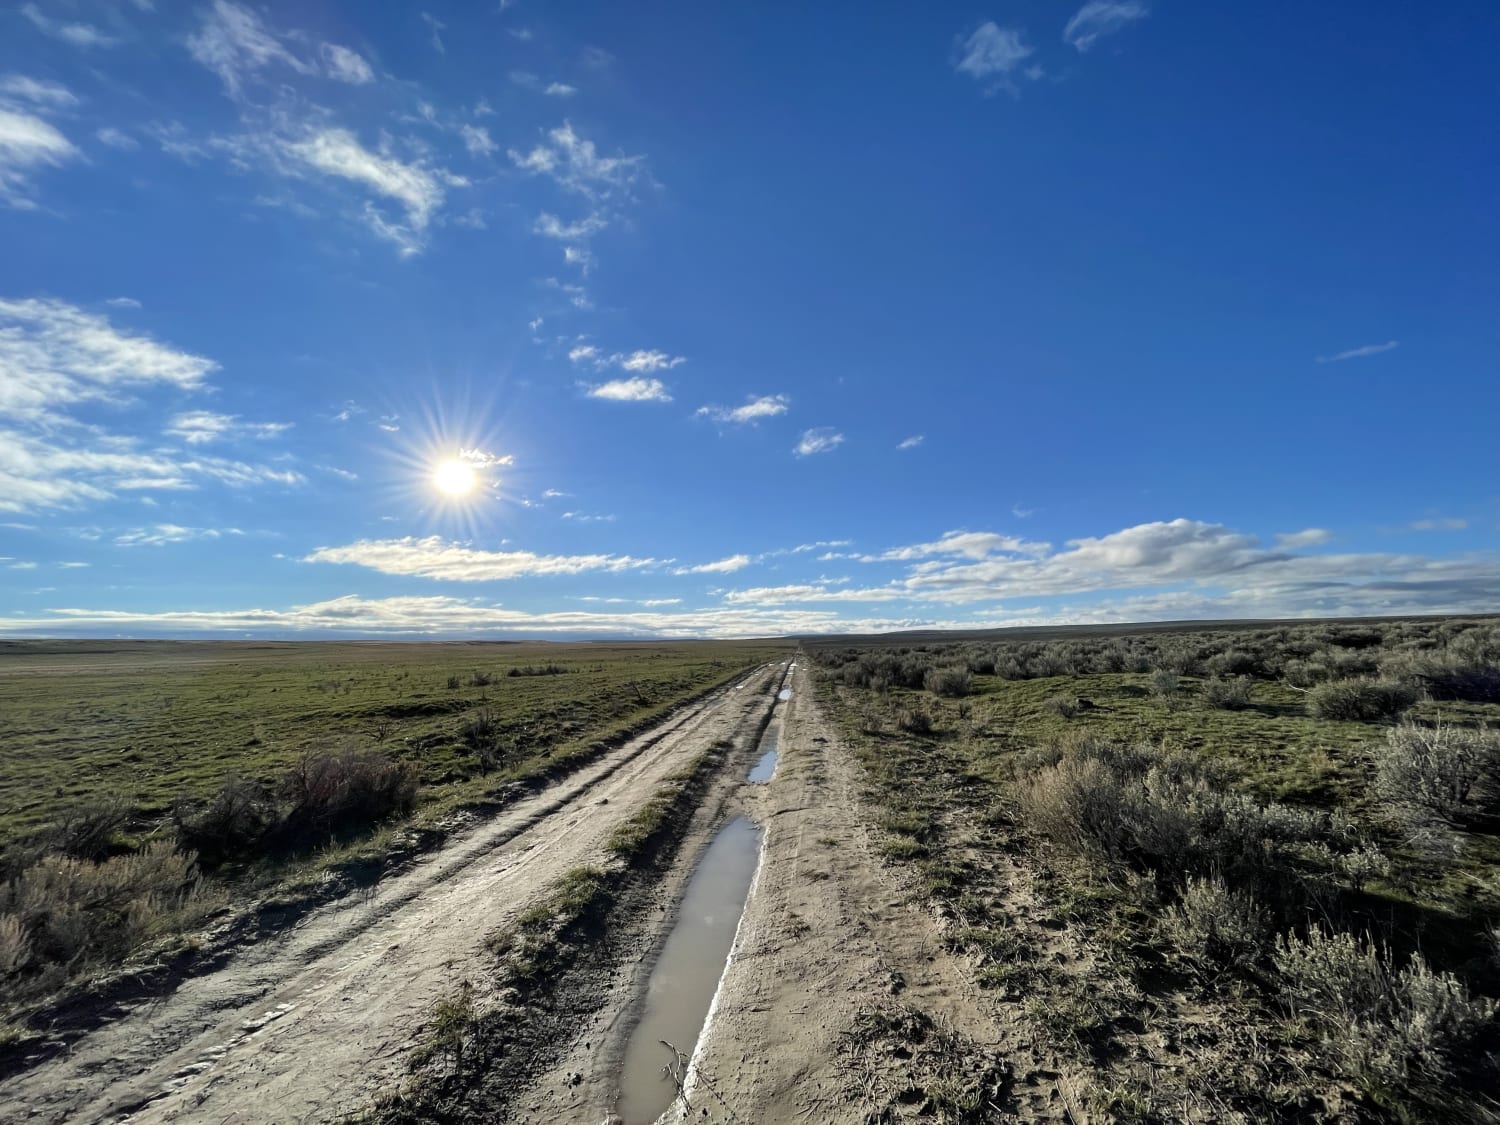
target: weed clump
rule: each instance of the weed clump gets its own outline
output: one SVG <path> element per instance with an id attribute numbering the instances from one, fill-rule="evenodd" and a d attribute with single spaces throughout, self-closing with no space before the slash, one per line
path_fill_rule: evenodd
<path id="1" fill-rule="evenodd" d="M 924 686 L 927 691 L 939 696 L 957 698 L 967 696 L 972 691 L 972 675 L 967 667 L 952 666 L 932 669 L 925 674 Z"/>
<path id="2" fill-rule="evenodd" d="M 1243 710 L 1251 705 L 1251 690 L 1249 677 L 1237 676 L 1232 678 L 1212 678 L 1203 682 L 1200 692 L 1200 697 L 1206 706 L 1217 709 L 1234 711 Z"/>
<path id="3" fill-rule="evenodd" d="M 1170 907 L 1161 920 L 1162 932 L 1187 960 L 1202 968 L 1227 969 L 1245 969 L 1261 957 L 1270 931 L 1270 920 L 1265 910 L 1247 893 L 1232 889 L 1219 877 L 1189 878 L 1179 901 Z"/>

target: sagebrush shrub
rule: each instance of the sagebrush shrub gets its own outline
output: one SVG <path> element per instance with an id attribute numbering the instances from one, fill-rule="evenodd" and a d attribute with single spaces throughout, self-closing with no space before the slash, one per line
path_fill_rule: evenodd
<path id="1" fill-rule="evenodd" d="M 393 814 L 410 811 L 415 802 L 419 779 L 413 764 L 394 761 L 381 753 L 350 750 L 306 757 L 289 771 L 282 788 L 292 807 L 287 819 L 292 828 L 310 827 L 323 830 L 369 824 Z"/>
<path id="2" fill-rule="evenodd" d="M 1229 888 L 1221 878 L 1189 878 L 1180 900 L 1163 915 L 1161 925 L 1164 935 L 1190 960 L 1204 967 L 1245 968 L 1260 958 L 1271 927 L 1268 915 L 1249 893 Z"/>
<path id="3" fill-rule="evenodd" d="M 1395 719 L 1417 702 L 1418 693 L 1408 685 L 1398 681 L 1358 678 L 1326 682 L 1312 689 L 1308 698 L 1308 708 L 1313 717 L 1343 721 L 1374 721 Z"/>
<path id="4" fill-rule="evenodd" d="M 1415 1085 L 1441 1097 L 1441 1086 L 1472 1061 L 1479 1035 L 1490 1028 L 1498 1007 L 1494 1000 L 1470 997 L 1465 984 L 1450 973 L 1433 971 L 1419 953 L 1397 971 L 1368 938 L 1314 928 L 1305 938 L 1290 934 L 1279 937 L 1272 957 L 1282 979 L 1284 1000 L 1293 1012 L 1314 1021 L 1325 1031 L 1324 1045 L 1330 1056 L 1350 1073 L 1380 1087 L 1404 1091 Z"/>
<path id="5" fill-rule="evenodd" d="M 198 807 L 179 801 L 172 810 L 179 843 L 183 849 L 197 853 L 205 866 L 212 867 L 244 857 L 255 850 L 280 821 L 280 812 L 270 791 L 260 782 L 231 775 L 206 805 Z"/>
<path id="6" fill-rule="evenodd" d="M 1376 765 L 1375 792 L 1385 801 L 1408 814 L 1425 813 L 1457 826 L 1500 810 L 1500 732 L 1440 726 L 1430 728 L 1406 723 L 1388 731 L 1385 741 L 1371 749 Z"/>
<path id="7" fill-rule="evenodd" d="M 972 688 L 972 675 L 966 666 L 950 666 L 928 670 L 924 677 L 924 686 L 927 691 L 940 696 L 956 698 L 968 695 Z"/>
<path id="8" fill-rule="evenodd" d="M 1217 709 L 1232 710 L 1243 710 L 1251 705 L 1251 687 L 1249 677 L 1239 676 L 1231 679 L 1212 678 L 1203 682 L 1200 692 L 1200 696 L 1206 705 Z"/>

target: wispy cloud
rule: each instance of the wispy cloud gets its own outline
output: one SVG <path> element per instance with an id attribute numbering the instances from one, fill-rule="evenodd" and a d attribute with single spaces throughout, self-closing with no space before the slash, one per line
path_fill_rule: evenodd
<path id="1" fill-rule="evenodd" d="M 35 209 L 32 180 L 39 170 L 58 167 L 80 158 L 81 154 L 62 132 L 42 116 L 68 107 L 77 100 L 69 90 L 55 83 L 13 74 L 0 81 L 0 205 L 24 210 Z"/>
<path id="2" fill-rule="evenodd" d="M 486 128 L 469 124 L 461 124 L 459 128 L 459 132 L 469 153 L 476 156 L 485 156 L 493 154 L 499 149 Z"/>
<path id="3" fill-rule="evenodd" d="M 1296 549 L 1323 545 L 1332 539 L 1332 533 L 1326 529 L 1316 528 L 1310 528 L 1299 531 L 1287 533 L 1280 533 L 1276 535 L 1277 546 L 1286 549 Z"/>
<path id="4" fill-rule="evenodd" d="M 696 414 L 720 423 L 742 425 L 756 423 L 760 420 L 785 414 L 789 410 L 790 398 L 784 394 L 750 397 L 747 402 L 737 407 L 728 407 L 710 404 L 699 408 Z"/>
<path id="5" fill-rule="evenodd" d="M 734 573 L 752 564 L 752 558 L 746 554 L 737 554 L 711 562 L 697 565 L 679 567 L 673 570 L 674 575 Z"/>
<path id="6" fill-rule="evenodd" d="M 1460 518 L 1429 517 L 1415 521 L 1408 525 L 1410 531 L 1458 531 L 1467 529 L 1470 521 Z"/>
<path id="7" fill-rule="evenodd" d="M 283 66 L 297 73 L 307 75 L 315 72 L 314 66 L 294 53 L 264 22 L 252 9 L 226 0 L 215 0 L 214 4 L 203 12 L 199 26 L 187 41 L 189 51 L 198 62 L 217 74 L 231 97 L 240 98 L 247 78 L 261 69 L 274 65 Z"/>
<path id="8" fill-rule="evenodd" d="M 544 211 L 539 215 L 532 228 L 534 233 L 562 241 L 579 241 L 584 240 L 605 229 L 608 225 L 607 220 L 596 214 L 592 214 L 582 219 L 571 222 L 565 222 L 555 215 Z"/>
<path id="9" fill-rule="evenodd" d="M 845 441 L 845 436 L 831 427 L 818 427 L 805 430 L 793 452 L 800 457 L 804 457 L 833 451 Z"/>
<path id="10" fill-rule="evenodd" d="M 896 448 L 900 451 L 907 451 L 921 446 L 925 440 L 925 435 L 918 434 L 906 438 L 899 442 Z"/>
<path id="11" fill-rule="evenodd" d="M 387 574 L 466 582 L 511 580 L 516 578 L 579 574 L 592 571 L 613 572 L 637 569 L 655 564 L 655 560 L 621 555 L 544 555 L 526 551 L 490 551 L 433 536 L 425 538 L 408 537 L 384 540 L 363 540 L 341 547 L 319 547 L 304 558 L 305 562 L 352 564 Z"/>
<path id="12" fill-rule="evenodd" d="M 1346 350 L 1330 356 L 1317 356 L 1317 363 L 1330 363 L 1368 357 L 1380 354 L 1396 349 L 1399 345 L 1398 341 L 1393 340 L 1381 344 L 1367 345 Z"/>
<path id="13" fill-rule="evenodd" d="M 162 523 L 151 526 L 120 532 L 114 536 L 114 544 L 121 546 L 160 546 L 202 539 L 217 539 L 227 536 L 243 536 L 244 532 L 237 528 L 201 528 Z"/>
<path id="14" fill-rule="evenodd" d="M 342 82 L 354 85 L 368 84 L 374 81 L 374 73 L 368 62 L 356 51 L 340 45 L 325 42 L 319 47 L 328 76 Z"/>
<path id="15" fill-rule="evenodd" d="M 1064 41 L 1081 52 L 1086 52 L 1100 39 L 1118 32 L 1130 24 L 1146 17 L 1149 13 L 1148 5 L 1132 0 L 1089 0 L 1069 21 L 1063 32 Z"/>
<path id="16" fill-rule="evenodd" d="M 274 437 L 291 428 L 292 423 L 258 423 L 241 421 L 239 416 L 199 410 L 180 413 L 174 416 L 165 431 L 168 435 L 178 437 L 190 444 L 202 444 L 245 437 L 264 439 Z"/>
<path id="17" fill-rule="evenodd" d="M 106 34 L 90 24 L 55 20 L 44 14 L 34 2 L 21 5 L 20 11 L 36 28 L 47 35 L 81 48 L 111 47 L 119 43 L 119 38 Z"/>
<path id="18" fill-rule="evenodd" d="M 405 162 L 389 152 L 373 152 L 363 146 L 350 131 L 340 128 L 325 128 L 312 131 L 298 141 L 279 141 L 281 149 L 310 170 L 358 184 L 404 208 L 405 222 L 391 221 L 371 203 L 366 202 L 363 213 L 364 222 L 378 235 L 395 243 L 405 255 L 420 251 L 433 216 L 443 203 L 448 185 L 465 183 L 461 178 L 419 162 Z"/>
<path id="19" fill-rule="evenodd" d="M 660 380 L 652 378 L 633 377 L 628 379 L 613 380 L 590 386 L 587 392 L 590 397 L 615 401 L 642 402 L 659 402 L 664 403 L 672 401 L 672 397 L 665 386 Z"/>
<path id="20" fill-rule="evenodd" d="M 85 403 L 108 403 L 118 411 L 135 406 L 134 394 L 160 388 L 189 393 L 200 388 L 217 365 L 210 359 L 171 347 L 143 334 L 119 330 L 105 317 L 53 299 L 0 300 L 0 511 L 75 506 L 119 493 L 191 489 L 209 481 L 237 487 L 268 483 L 297 484 L 303 479 L 295 471 L 222 458 L 144 447 L 137 437 L 112 433 L 97 425 L 84 426 L 72 415 L 72 408 Z"/>
<path id="21" fill-rule="evenodd" d="M 598 368 L 612 367 L 636 374 L 649 374 L 674 368 L 686 362 L 686 357 L 671 355 L 658 349 L 638 349 L 629 353 L 617 352 L 606 355 L 595 345 L 580 344 L 569 350 L 569 360 L 576 364 L 589 363 Z"/>
<path id="22" fill-rule="evenodd" d="M 968 38 L 962 41 L 956 56 L 955 69 L 985 84 L 989 93 L 1002 88 L 1014 90 L 1013 77 L 1019 72 L 1023 63 L 1034 54 L 1034 49 L 1026 43 L 1024 33 L 1019 29 L 1001 27 L 992 21 L 987 21 L 979 26 Z"/>
<path id="23" fill-rule="evenodd" d="M 433 49 L 442 54 L 446 54 L 446 48 L 441 35 L 442 31 L 446 30 L 447 25 L 426 11 L 421 11 L 420 17 L 430 30 L 429 42 Z"/>
<path id="24" fill-rule="evenodd" d="M 517 167 L 534 174 L 546 175 L 562 186 L 592 199 L 601 200 L 626 192 L 644 176 L 644 158 L 640 156 L 600 156 L 594 142 L 583 138 L 566 120 L 563 125 L 549 131 L 545 142 L 524 153 L 515 149 L 508 150 L 509 157 Z"/>
<path id="25" fill-rule="evenodd" d="M 570 97 L 577 92 L 577 88 L 571 85 L 559 82 L 552 82 L 547 85 L 543 91 L 546 95 L 554 97 Z"/>

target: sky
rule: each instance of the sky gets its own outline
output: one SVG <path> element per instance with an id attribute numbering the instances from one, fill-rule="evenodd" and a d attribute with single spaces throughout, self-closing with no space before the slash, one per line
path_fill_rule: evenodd
<path id="1" fill-rule="evenodd" d="M 1500 7 L 1491 3 L 1199 4 L 1173 0 L 1023 0 L 925 5 L 458 2 L 391 4 L 39 0 L 0 7 L 0 633 L 19 636 L 719 636 L 1180 619 L 1484 612 L 1499 609 L 1500 211 L 1496 206 Z"/>

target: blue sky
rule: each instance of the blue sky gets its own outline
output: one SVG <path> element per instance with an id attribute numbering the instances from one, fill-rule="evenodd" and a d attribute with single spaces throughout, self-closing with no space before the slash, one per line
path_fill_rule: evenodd
<path id="1" fill-rule="evenodd" d="M 1075 621 L 1488 611 L 1500 604 L 1495 428 L 1500 415 L 1500 223 L 1495 206 L 1498 8 L 1491 4 L 1210 5 L 1130 0 L 914 5 L 168 3 L 164 0 L 34 0 L 0 12 L 0 631 L 21 635 L 727 635 Z"/>

